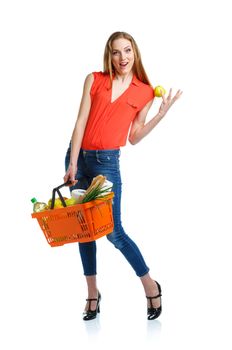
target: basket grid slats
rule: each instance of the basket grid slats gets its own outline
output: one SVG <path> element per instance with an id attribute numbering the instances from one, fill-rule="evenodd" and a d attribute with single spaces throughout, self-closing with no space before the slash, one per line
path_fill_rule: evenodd
<path id="1" fill-rule="evenodd" d="M 93 241 L 109 233 L 113 232 L 114 226 L 112 208 L 112 199 L 114 195 L 111 191 L 104 199 L 96 200 L 82 204 L 78 204 L 71 206 L 41 212 L 32 214 L 32 217 L 37 219 L 41 229 L 42 230 L 47 241 L 52 247 L 63 245 L 67 243 L 77 242 L 81 243 Z"/>

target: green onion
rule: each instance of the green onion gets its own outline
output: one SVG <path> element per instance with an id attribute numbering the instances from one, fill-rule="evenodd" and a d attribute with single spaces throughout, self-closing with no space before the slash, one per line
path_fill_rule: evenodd
<path id="1" fill-rule="evenodd" d="M 85 196 L 81 202 L 81 203 L 85 203 L 93 200 L 102 198 L 107 195 L 112 188 L 112 187 L 105 188 L 98 185 L 98 186 L 94 188 L 87 194 Z"/>

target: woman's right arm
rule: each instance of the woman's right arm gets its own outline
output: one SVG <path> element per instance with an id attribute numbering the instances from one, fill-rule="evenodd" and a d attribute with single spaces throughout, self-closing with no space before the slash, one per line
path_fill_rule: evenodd
<path id="1" fill-rule="evenodd" d="M 66 173 L 64 177 L 64 182 L 71 181 L 72 186 L 76 184 L 75 176 L 77 171 L 77 161 L 79 154 L 82 142 L 83 137 L 87 122 L 91 106 L 91 99 L 90 92 L 94 79 L 92 72 L 86 78 L 84 84 L 82 97 L 78 114 L 74 129 L 72 134 L 71 147 L 70 161 L 69 166 Z"/>

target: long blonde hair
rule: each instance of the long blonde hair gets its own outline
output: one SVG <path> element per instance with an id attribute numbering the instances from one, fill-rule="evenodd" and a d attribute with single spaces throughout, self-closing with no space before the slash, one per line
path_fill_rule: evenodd
<path id="1" fill-rule="evenodd" d="M 111 57 L 112 55 L 112 45 L 113 41 L 117 39 L 122 38 L 129 40 L 131 43 L 132 48 L 134 53 L 134 60 L 133 71 L 137 78 L 144 83 L 149 85 L 152 86 L 149 80 L 142 63 L 141 56 L 139 49 L 133 37 L 129 34 L 125 32 L 123 32 L 117 31 L 110 35 L 110 36 L 107 41 L 104 52 L 104 73 L 109 74 L 110 76 L 111 82 L 111 84 L 113 79 L 113 75 L 115 72 L 114 66 L 113 66 Z"/>

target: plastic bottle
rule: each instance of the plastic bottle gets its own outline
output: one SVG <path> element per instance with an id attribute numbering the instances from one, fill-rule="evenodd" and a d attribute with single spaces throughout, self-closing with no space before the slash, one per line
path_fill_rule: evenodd
<path id="1" fill-rule="evenodd" d="M 46 203 L 42 202 L 38 202 L 36 198 L 32 198 L 31 201 L 33 204 L 33 212 L 40 212 L 48 209 L 48 205 Z"/>

